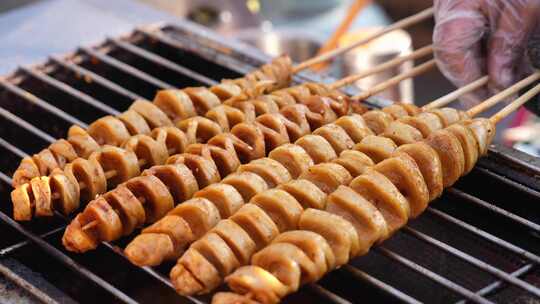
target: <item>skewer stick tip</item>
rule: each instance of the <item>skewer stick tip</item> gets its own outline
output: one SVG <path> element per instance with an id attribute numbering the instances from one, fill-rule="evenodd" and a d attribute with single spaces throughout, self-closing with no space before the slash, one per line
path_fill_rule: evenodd
<path id="1" fill-rule="evenodd" d="M 537 85 L 506 106 L 498 112 L 491 117 L 490 116 L 490 121 L 494 124 L 496 124 L 513 112 L 540 93 L 540 84 Z"/>
<path id="2" fill-rule="evenodd" d="M 409 54 L 397 57 L 391 60 L 384 63 L 363 71 L 358 74 L 351 75 L 341 79 L 329 85 L 330 89 L 337 89 L 344 86 L 349 85 L 361 79 L 372 75 L 400 65 L 406 61 L 413 60 L 432 54 L 433 50 L 433 45 L 429 45 L 416 50 Z"/>
<path id="3" fill-rule="evenodd" d="M 515 94 L 518 94 L 520 90 L 540 79 L 540 72 L 537 72 L 521 80 L 510 87 L 495 95 L 489 98 L 483 102 L 468 110 L 467 113 L 469 116 L 473 117 L 492 107 L 493 105 L 497 104 L 502 101 Z"/>
<path id="4" fill-rule="evenodd" d="M 438 108 L 445 106 L 461 97 L 466 94 L 471 92 L 488 83 L 488 76 L 484 76 L 462 87 L 427 104 L 422 107 L 424 110 L 428 110 Z"/>
<path id="5" fill-rule="evenodd" d="M 402 29 L 417 23 L 433 16 L 434 12 L 434 8 L 430 7 L 416 14 L 409 17 L 405 18 L 382 29 L 365 38 L 355 42 L 347 46 L 342 47 L 329 52 L 324 53 L 300 63 L 292 68 L 292 72 L 295 73 L 299 72 L 313 65 L 324 62 L 340 55 L 358 46 L 369 42 L 385 34 L 397 29 Z"/>
<path id="6" fill-rule="evenodd" d="M 388 88 L 398 84 L 405 79 L 411 78 L 423 73 L 435 67 L 436 65 L 435 61 L 436 60 L 432 59 L 415 67 L 410 70 L 400 74 L 390 79 L 380 83 L 369 89 L 364 91 L 357 95 L 352 98 L 358 100 L 363 100 L 376 94 L 380 93 Z"/>

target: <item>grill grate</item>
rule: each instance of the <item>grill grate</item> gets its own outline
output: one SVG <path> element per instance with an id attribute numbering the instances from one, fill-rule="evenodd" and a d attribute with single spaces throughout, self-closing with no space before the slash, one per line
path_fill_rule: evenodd
<path id="1" fill-rule="evenodd" d="M 127 240 L 112 244 L 105 243 L 98 250 L 82 255 L 73 255 L 62 250 L 61 237 L 68 219 L 59 214 L 55 218 L 22 224 L 13 221 L 9 196 L 12 173 L 22 157 L 39 151 L 57 138 L 65 136 L 67 128 L 74 123 L 84 126 L 102 115 L 116 114 L 126 109 L 133 100 L 141 98 L 151 99 L 157 89 L 213 84 L 223 78 L 236 77 L 260 65 L 263 57 L 245 46 L 219 40 L 211 34 L 189 24 L 177 26 L 160 26 L 136 30 L 125 37 L 109 39 L 97 47 L 83 47 L 65 57 L 52 56 L 45 64 L 22 68 L 0 81 L 0 198 L 5 203 L 0 206 L 0 225 L 4 236 L 0 241 L 0 272 L 46 303 L 69 302 L 135 303 L 139 302 L 182 303 L 209 303 L 210 296 L 182 298 L 174 292 L 168 279 L 169 264 L 156 268 L 137 268 L 128 263 L 120 253 Z M 502 302 L 530 303 L 540 299 L 540 275 L 538 269 L 540 262 L 540 214 L 538 177 L 540 169 L 516 152 L 494 147 L 488 157 L 470 174 L 429 207 L 426 213 L 369 254 L 332 273 L 316 284 L 309 285 L 286 300 L 290 302 L 349 303 L 363 301 L 419 303 L 424 302 L 460 303 L 467 301 L 479 303 Z M 305 73 L 295 77 L 297 81 L 320 81 L 319 77 Z M 59 291 L 53 292 L 38 284 L 43 278 Z"/>

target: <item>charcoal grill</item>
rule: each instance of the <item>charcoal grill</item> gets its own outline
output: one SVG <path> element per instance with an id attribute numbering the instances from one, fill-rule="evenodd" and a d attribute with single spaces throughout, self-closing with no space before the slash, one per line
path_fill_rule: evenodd
<path id="1" fill-rule="evenodd" d="M 119 248 L 125 247 L 126 240 L 100 246 L 98 250 L 82 255 L 74 255 L 63 250 L 60 239 L 68 219 L 60 217 L 21 224 L 11 220 L 10 177 L 22 157 L 39 151 L 57 138 L 64 137 L 69 126 L 74 123 L 85 126 L 99 117 L 124 111 L 135 98 L 152 99 L 157 89 L 214 84 L 223 78 L 234 78 L 262 64 L 267 58 L 247 46 L 224 40 L 188 22 L 177 25 L 159 25 L 138 29 L 122 37 L 109 39 L 98 46 L 80 48 L 72 54 L 50 57 L 46 63 L 20 69 L 0 80 L 0 223 L 2 234 L 0 241 L 0 273 L 45 303 L 138 303 L 209 303 L 210 297 L 183 298 L 175 293 L 168 281 L 169 264 L 158 268 L 137 268 L 126 261 Z M 353 303 L 357 302 L 456 303 L 468 302 L 483 303 L 540 303 L 540 185 L 540 160 L 510 149 L 493 145 L 488 156 L 482 159 L 474 170 L 429 207 L 425 213 L 389 240 L 366 255 L 324 277 L 320 282 L 305 287 L 285 300 L 290 303 Z M 323 80 L 320 76 L 306 72 L 295 76 L 295 82 Z M 370 106 L 382 105 L 382 100 L 370 99 Z"/>

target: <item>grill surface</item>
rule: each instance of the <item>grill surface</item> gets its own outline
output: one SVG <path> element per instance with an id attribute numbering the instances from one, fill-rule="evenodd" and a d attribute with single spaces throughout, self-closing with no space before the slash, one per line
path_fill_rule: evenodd
<path id="1" fill-rule="evenodd" d="M 159 26 L 138 30 L 118 39 L 111 39 L 94 48 L 81 48 L 67 57 L 51 57 L 45 64 L 21 69 L 0 80 L 0 227 L 3 236 L 0 240 L 0 272 L 44 302 L 119 303 L 153 302 L 164 303 L 208 303 L 211 297 L 183 298 L 175 293 L 168 281 L 169 264 L 159 268 L 137 268 L 128 263 L 119 249 L 125 247 L 126 239 L 114 244 L 103 244 L 99 249 L 84 255 L 73 255 L 63 250 L 60 239 L 68 219 L 58 215 L 53 219 L 21 224 L 11 220 L 10 177 L 21 158 L 41 150 L 56 138 L 64 137 L 69 126 L 74 123 L 85 126 L 101 116 L 118 113 L 126 109 L 133 100 L 139 98 L 152 99 L 157 89 L 214 84 L 222 78 L 236 77 L 260 65 L 265 58 L 245 46 L 219 40 L 212 34 L 190 24 L 179 26 Z M 317 284 L 308 285 L 285 300 L 291 303 L 409 302 L 450 303 L 466 301 L 481 303 L 540 303 L 540 224 L 540 166 L 539 161 L 512 150 L 492 146 L 489 156 L 481 160 L 476 169 L 443 195 L 418 219 L 367 255 L 328 275 Z M 303 73 L 294 79 L 298 82 L 307 80 L 320 81 L 319 76 Z"/>

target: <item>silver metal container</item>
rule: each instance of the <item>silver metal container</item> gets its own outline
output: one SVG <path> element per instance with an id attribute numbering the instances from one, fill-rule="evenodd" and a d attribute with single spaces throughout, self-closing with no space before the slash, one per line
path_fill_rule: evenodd
<path id="1" fill-rule="evenodd" d="M 406 32 L 402 30 L 396 30 L 366 44 L 358 47 L 348 52 L 342 57 L 341 66 L 342 76 L 346 76 L 358 73 L 374 67 L 391 59 L 408 54 L 412 51 L 412 41 L 410 35 Z M 367 89 L 381 82 L 406 71 L 413 67 L 413 61 L 408 61 L 395 68 L 358 80 L 355 84 L 361 89 Z M 413 79 L 403 81 L 398 85 L 381 92 L 379 96 L 392 100 L 410 103 L 414 103 L 414 98 Z M 363 38 L 379 29 L 377 28 L 366 28 L 344 35 L 340 40 L 339 45 L 344 46 Z"/>
<path id="2" fill-rule="evenodd" d="M 314 56 L 317 52 L 320 46 L 320 42 L 314 37 L 310 37 L 305 31 L 283 30 L 274 30 L 255 29 L 251 30 L 244 30 L 233 36 L 238 39 L 254 46 L 260 49 L 264 52 L 272 56 L 277 56 L 283 54 L 288 54 L 294 61 L 299 62 L 306 60 Z"/>

